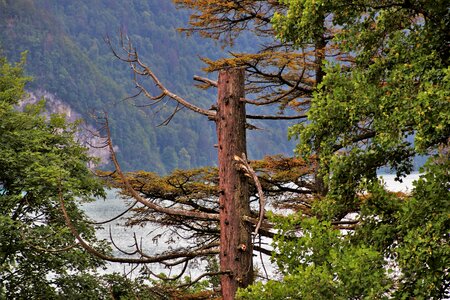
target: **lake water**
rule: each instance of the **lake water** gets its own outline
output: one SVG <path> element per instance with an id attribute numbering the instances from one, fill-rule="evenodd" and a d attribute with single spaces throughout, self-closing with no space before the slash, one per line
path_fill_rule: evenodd
<path id="1" fill-rule="evenodd" d="M 395 175 L 391 174 L 384 174 L 377 176 L 384 181 L 388 189 L 392 191 L 410 192 L 412 190 L 414 181 L 419 179 L 420 175 L 419 173 L 414 173 L 409 175 L 405 178 L 402 178 L 402 182 L 395 181 Z"/>
<path id="2" fill-rule="evenodd" d="M 131 214 L 127 213 L 122 217 L 107 224 L 97 231 L 98 238 L 109 240 L 111 235 L 115 244 L 123 250 L 133 252 L 134 236 L 146 252 L 151 255 L 159 254 L 172 247 L 178 247 L 183 244 L 165 244 L 164 239 L 156 240 L 153 237 L 164 233 L 163 229 L 159 228 L 152 224 L 147 225 L 143 227 L 125 227 L 126 218 Z M 89 217 L 96 222 L 100 222 L 108 220 L 122 213 L 129 207 L 130 201 L 122 199 L 118 197 L 115 190 L 109 190 L 105 200 L 101 199 L 91 203 L 83 205 L 83 207 Z M 402 183 L 395 181 L 395 175 L 386 174 L 378 176 L 385 182 L 388 189 L 392 191 L 397 191 L 408 192 L 412 190 L 412 183 L 419 178 L 419 174 L 412 174 L 403 179 Z M 110 263 L 104 272 L 118 272 L 127 274 L 132 277 L 140 269 L 133 265 L 128 264 Z M 168 270 L 161 265 L 153 264 L 150 267 L 153 273 L 159 273 L 163 272 L 174 275 L 179 269 Z M 187 275 L 195 277 L 201 274 L 201 269 L 198 265 L 192 267 Z M 264 266 L 269 273 L 273 272 L 273 266 L 271 265 L 268 257 L 263 256 Z M 256 268 L 260 269 L 261 273 L 265 273 L 259 257 L 255 261 Z M 116 256 L 126 256 L 115 249 L 113 253 Z"/>

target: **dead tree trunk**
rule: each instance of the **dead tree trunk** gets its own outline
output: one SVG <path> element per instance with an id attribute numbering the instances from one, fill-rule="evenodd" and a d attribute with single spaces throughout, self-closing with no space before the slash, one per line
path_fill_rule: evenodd
<path id="1" fill-rule="evenodd" d="M 238 168 L 234 159 L 234 155 L 241 156 L 246 152 L 246 133 L 245 128 L 246 120 L 245 103 L 240 100 L 244 98 L 244 69 L 230 68 L 219 72 L 218 87 L 218 100 L 216 122 L 218 141 L 218 149 L 220 200 L 220 270 L 226 272 L 221 278 L 222 295 L 224 300 L 234 299 L 238 287 L 245 287 L 252 283 L 253 276 L 251 226 L 243 221 L 242 217 L 250 213 L 249 200 L 249 185 L 247 177 Z"/>

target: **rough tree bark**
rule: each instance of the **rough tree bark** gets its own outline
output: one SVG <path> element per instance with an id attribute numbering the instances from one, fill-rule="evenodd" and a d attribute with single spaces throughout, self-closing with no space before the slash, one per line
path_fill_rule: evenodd
<path id="1" fill-rule="evenodd" d="M 221 271 L 226 272 L 221 278 L 222 296 L 224 300 L 234 299 L 238 287 L 245 287 L 252 283 L 253 277 L 251 225 L 243 220 L 243 216 L 250 214 L 249 200 L 249 185 L 247 177 L 239 169 L 234 158 L 246 153 L 246 133 L 245 129 L 246 117 L 244 98 L 244 69 L 238 68 L 231 68 L 219 71 L 218 86 L 218 96 L 216 121 L 218 141 L 219 182 L 220 192 L 220 265 Z"/>

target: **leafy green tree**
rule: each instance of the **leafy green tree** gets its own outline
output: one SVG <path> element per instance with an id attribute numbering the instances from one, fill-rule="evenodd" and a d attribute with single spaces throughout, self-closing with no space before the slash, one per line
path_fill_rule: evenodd
<path id="1" fill-rule="evenodd" d="M 133 279 L 129 279 L 119 274 L 116 273 L 99 276 L 97 275 L 87 274 L 67 276 L 58 280 L 58 284 L 61 290 L 60 295 L 57 299 L 78 299 L 80 300 L 91 299 L 95 300 L 100 299 L 117 299 L 124 300 L 139 299 L 148 300 L 165 299 L 157 289 L 156 284 L 149 286 L 142 278 Z"/>
<path id="2" fill-rule="evenodd" d="M 62 215 L 60 201 L 63 200 L 74 225 L 83 235 L 85 239 L 107 250 L 106 245 L 95 240 L 94 227 L 89 224 L 79 205 L 82 201 L 89 201 L 98 196 L 104 196 L 103 187 L 87 167 L 91 160 L 86 151 L 75 139 L 76 125 L 67 124 L 63 115 L 53 115 L 48 118 L 42 115 L 44 102 L 25 107 L 24 111 L 18 111 L 15 107 L 24 95 L 24 86 L 31 79 L 24 76 L 22 71 L 25 59 L 16 64 L 9 64 L 5 58 L 0 58 L 0 212 L 0 299 L 57 299 L 59 294 L 67 293 L 68 281 L 73 283 L 72 293 L 77 293 L 81 296 L 92 292 L 79 285 L 77 289 L 74 282 L 90 282 L 95 285 L 94 276 L 88 277 L 86 272 L 93 272 L 105 264 L 87 253 L 78 246 Z"/>
<path id="3" fill-rule="evenodd" d="M 450 163 L 448 153 L 436 156 L 423 170 L 425 175 L 418 180 L 411 195 L 395 194 L 387 191 L 377 181 L 365 186 L 371 192 L 360 206 L 359 225 L 352 231 L 341 231 L 329 222 L 315 218 L 307 218 L 299 213 L 288 217 L 274 217 L 279 232 L 274 239 L 276 254 L 274 258 L 282 275 L 282 280 L 271 280 L 264 284 L 259 282 L 239 292 L 239 299 L 443 299 L 450 296 L 450 278 L 449 274 L 450 250 L 448 235 L 450 221 L 448 216 L 450 209 L 449 171 Z"/>
<path id="4" fill-rule="evenodd" d="M 363 1 L 358 5 L 350 5 L 343 1 L 317 1 L 312 4 L 308 1 L 285 1 L 292 4 L 286 17 L 276 17 L 277 26 L 284 38 L 295 39 L 295 28 L 313 18 L 318 6 L 339 30 L 334 39 L 342 49 L 355 55 L 351 63 L 330 62 L 323 69 L 326 74 L 308 114 L 311 124 L 294 126 L 290 135 L 300 137 L 299 153 L 320 153 L 323 173 L 334 173 L 329 182 L 330 193 L 339 193 L 343 198 L 347 191 L 350 199 L 362 176 L 372 180 L 378 167 L 391 166 L 399 176 L 412 170 L 412 157 L 417 154 L 429 154 L 441 143 L 446 143 L 450 133 L 449 98 L 449 48 L 441 46 L 449 42 L 447 26 L 449 21 L 448 4 L 444 1 L 420 1 L 413 4 L 408 2 L 401 4 L 391 0 L 379 5 L 371 1 Z M 408 142 L 407 137 L 414 134 L 414 143 Z M 294 12 L 300 9 L 302 18 L 297 18 Z M 334 155 L 341 150 L 344 155 Z M 297 35 L 304 35 L 301 29 Z"/>
<path id="5" fill-rule="evenodd" d="M 276 261 L 283 276 L 283 281 L 270 281 L 266 284 L 258 283 L 240 292 L 241 299 L 358 299 L 379 299 L 390 288 L 391 284 L 383 267 L 384 256 L 369 245 L 351 243 L 351 239 L 346 238 L 342 232 L 332 227 L 330 222 L 322 222 L 315 218 L 304 218 L 300 215 L 296 215 L 289 218 L 283 218 L 277 221 L 279 233 L 274 240 L 277 251 Z M 302 233 L 302 238 L 294 238 L 300 225 Z"/>
<path id="6" fill-rule="evenodd" d="M 77 125 L 67 123 L 63 115 L 44 116 L 44 100 L 35 105 L 27 105 L 23 111 L 16 110 L 16 106 L 25 94 L 24 89 L 30 78 L 23 75 L 24 57 L 20 63 L 10 64 L 4 57 L 0 59 L 0 171 L 0 299 L 167 299 L 171 293 L 178 292 L 168 288 L 163 290 L 159 280 L 148 284 L 148 278 L 144 276 L 131 280 L 118 274 L 98 275 L 97 270 L 105 265 L 103 261 L 88 253 L 81 247 L 71 231 L 72 227 L 81 235 L 84 241 L 103 254 L 109 254 L 109 245 L 96 239 L 94 228 L 80 208 L 80 204 L 104 196 L 103 185 L 87 166 L 94 161 L 87 153 L 87 149 L 76 140 Z M 61 209 L 63 203 L 72 226 L 67 226 L 67 222 Z M 185 293 L 197 293 L 200 288 L 207 286 L 205 281 L 196 289 L 185 290 Z"/>
<path id="7" fill-rule="evenodd" d="M 449 261 L 450 251 L 448 232 L 450 228 L 449 150 L 450 122 L 449 15 L 449 7 L 447 1 L 319 1 L 291 0 L 285 2 L 289 8 L 285 14 L 277 14 L 273 20 L 280 38 L 293 43 L 300 47 L 323 29 L 315 21 L 320 13 L 336 29 L 332 41 L 354 58 L 348 61 L 330 61 L 322 69 L 325 75 L 312 100 L 308 116 L 310 122 L 291 127 L 291 135 L 300 139 L 298 154 L 308 156 L 315 153 L 319 159 L 321 172 L 326 184 L 327 194 L 313 205 L 314 218 L 309 220 L 297 215 L 279 222 L 280 230 L 274 244 L 279 255 L 275 258 L 284 276 L 280 282 L 270 281 L 265 285 L 260 283 L 240 292 L 242 299 L 438 299 L 449 297 L 450 291 Z M 378 168 L 387 166 L 395 170 L 399 179 L 413 170 L 412 158 L 418 154 L 431 156 L 410 195 L 389 193 L 376 178 Z M 356 215 L 357 226 L 343 234 L 328 222 L 339 221 L 351 213 Z"/>

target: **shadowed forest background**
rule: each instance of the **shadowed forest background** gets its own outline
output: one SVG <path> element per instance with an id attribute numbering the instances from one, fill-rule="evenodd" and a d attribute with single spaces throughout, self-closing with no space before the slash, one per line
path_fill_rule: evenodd
<path id="1" fill-rule="evenodd" d="M 165 85 L 174 92 L 208 107 L 216 100 L 215 93 L 202 91 L 194 86 L 193 75 L 202 75 L 201 69 L 206 66 L 199 58 L 217 59 L 227 54 L 228 49 L 221 50 L 221 45 L 210 40 L 178 33 L 176 29 L 186 25 L 190 14 L 188 10 L 177 10 L 171 1 L 150 0 L 128 1 L 86 1 L 16 0 L 0 2 L 0 48 L 10 61 L 18 61 L 21 51 L 28 51 L 26 70 L 34 79 L 27 88 L 31 91 L 46 91 L 65 103 L 89 124 L 95 125 L 90 115 L 103 110 L 109 113 L 113 138 L 118 149 L 117 154 L 125 170 L 146 170 L 164 174 L 176 168 L 185 169 L 216 164 L 215 135 L 212 123 L 186 110 L 181 110 L 168 126 L 160 126 L 172 112 L 174 104 L 170 102 L 162 106 L 154 107 L 145 106 L 145 102 L 138 99 L 122 100 L 135 94 L 131 73 L 127 65 L 120 62 L 114 57 L 104 40 L 108 35 L 117 46 L 120 31 L 129 35 L 133 44 L 140 52 L 140 56 L 148 62 Z M 251 159 L 261 159 L 264 155 L 277 153 L 292 154 L 294 143 L 287 141 L 287 128 L 290 122 L 268 121 L 258 121 L 251 123 L 262 129 L 249 132 L 249 151 Z M 237 41 L 234 51 L 258 50 L 258 39 L 249 35 Z M 268 111 L 278 110 L 275 106 Z"/>

